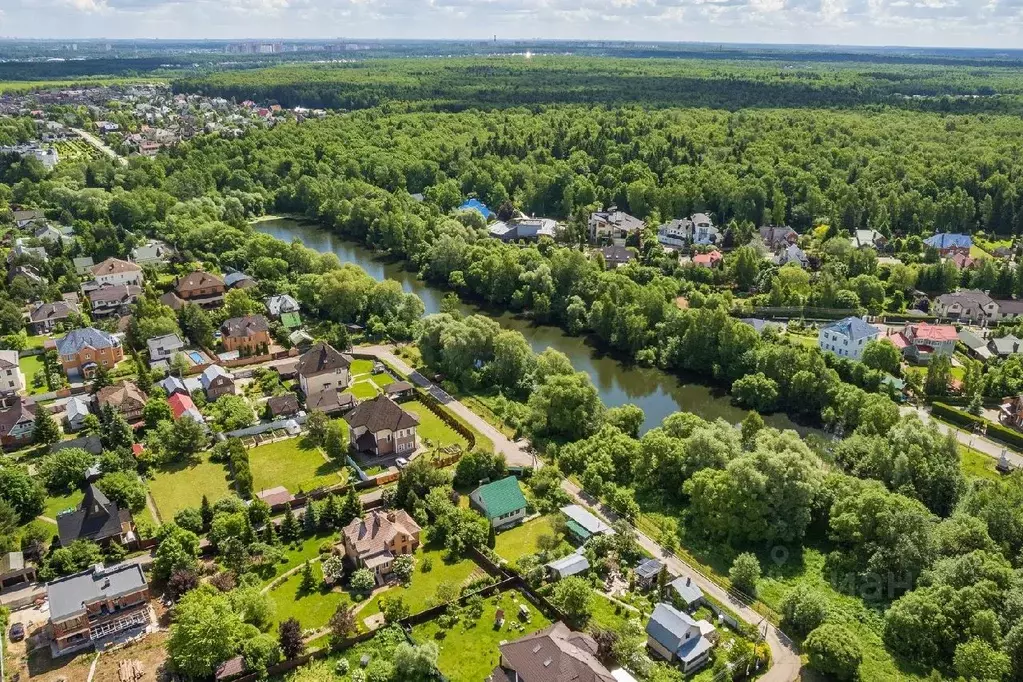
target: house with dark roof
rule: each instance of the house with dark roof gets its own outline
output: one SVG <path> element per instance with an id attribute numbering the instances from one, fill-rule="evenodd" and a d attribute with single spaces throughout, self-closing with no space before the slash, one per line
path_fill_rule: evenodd
<path id="1" fill-rule="evenodd" d="M 759 236 L 767 248 L 773 251 L 786 248 L 791 245 L 795 244 L 798 240 L 799 235 L 794 229 L 788 226 L 774 226 L 768 225 L 759 228 Z"/>
<path id="2" fill-rule="evenodd" d="M 267 401 L 267 409 L 272 419 L 273 418 L 293 416 L 299 412 L 301 408 L 296 394 L 292 393 L 285 393 L 285 394 L 271 397 Z"/>
<path id="3" fill-rule="evenodd" d="M 0 555 L 0 593 L 10 590 L 19 588 L 36 581 L 37 574 L 35 566 L 27 562 L 22 551 L 14 551 Z"/>
<path id="4" fill-rule="evenodd" d="M 35 415 L 38 408 L 33 399 L 21 397 L 16 397 L 9 406 L 0 410 L 0 444 L 5 448 L 16 448 L 32 443 Z"/>
<path id="5" fill-rule="evenodd" d="M 979 290 L 961 290 L 956 292 L 940 295 L 933 302 L 931 312 L 937 317 L 955 321 L 977 324 L 995 321 L 999 318 L 999 304 L 986 293 Z"/>
<path id="6" fill-rule="evenodd" d="M 1023 316 L 1023 299 L 1002 299 L 994 301 L 998 307 L 998 320 L 1015 320 Z"/>
<path id="7" fill-rule="evenodd" d="M 89 540 L 105 546 L 111 543 L 126 544 L 134 541 L 134 524 L 130 510 L 120 508 L 97 487 L 90 483 L 85 488 L 85 495 L 77 509 L 57 515 L 58 536 L 61 546 L 65 547 L 77 540 Z"/>
<path id="8" fill-rule="evenodd" d="M 350 369 L 352 362 L 351 357 L 335 349 L 324 341 L 315 344 L 307 351 L 301 355 L 296 367 L 302 392 L 307 396 L 330 389 L 335 390 L 344 390 L 350 384 Z"/>
<path id="9" fill-rule="evenodd" d="M 631 262 L 636 258 L 635 254 L 632 250 L 620 245 L 608 245 L 597 250 L 603 257 L 606 269 L 610 270 L 618 268 Z"/>
<path id="10" fill-rule="evenodd" d="M 175 310 L 179 310 L 187 303 L 193 303 L 205 308 L 215 308 L 221 306 L 226 290 L 226 285 L 221 277 L 202 271 L 194 271 L 178 279 L 175 283 L 173 290 L 161 296 L 161 302 Z"/>
<path id="11" fill-rule="evenodd" d="M 94 289 L 90 290 L 87 295 L 93 317 L 103 317 L 116 314 L 123 315 L 130 313 L 130 306 L 134 304 L 142 293 L 141 287 L 134 285 L 120 285 L 106 284 Z"/>
<path id="12" fill-rule="evenodd" d="M 266 352 L 271 344 L 270 329 L 267 319 L 262 315 L 247 315 L 226 320 L 221 326 L 222 341 L 225 351 L 229 352 L 238 351 L 242 356 L 255 355 Z"/>
<path id="13" fill-rule="evenodd" d="M 73 330 L 56 342 L 56 349 L 60 357 L 64 372 L 70 378 L 92 379 L 99 365 L 109 370 L 123 359 L 123 348 L 120 340 L 113 335 L 92 327 Z"/>
<path id="14" fill-rule="evenodd" d="M 842 320 L 823 326 L 819 332 L 818 345 L 822 351 L 829 352 L 844 358 L 849 358 L 857 361 L 861 359 L 864 348 L 869 341 L 877 339 L 881 333 L 880 329 L 869 324 L 859 317 L 849 317 Z"/>
<path id="15" fill-rule="evenodd" d="M 711 651 L 717 638 L 717 632 L 713 625 L 703 620 L 697 621 L 687 614 L 665 603 L 659 603 L 655 608 L 646 627 L 648 647 L 659 657 L 669 662 L 677 662 L 685 673 L 690 673 L 706 665 L 709 661 Z"/>
<path id="16" fill-rule="evenodd" d="M 227 274 L 224 278 L 224 284 L 229 289 L 246 289 L 258 286 L 256 280 L 246 273 L 235 271 Z"/>
<path id="17" fill-rule="evenodd" d="M 97 396 L 97 401 L 100 408 L 110 407 L 121 414 L 130 424 L 140 420 L 147 400 L 146 394 L 139 389 L 137 385 L 130 381 L 125 380 L 99 389 Z"/>
<path id="18" fill-rule="evenodd" d="M 500 662 L 485 682 L 616 682 L 616 678 L 600 661 L 598 644 L 590 635 L 572 630 L 559 621 L 544 629 L 511 642 L 500 644 Z"/>
<path id="19" fill-rule="evenodd" d="M 412 554 L 419 547 L 421 528 L 406 511 L 400 509 L 388 511 L 373 510 L 369 512 L 362 518 L 356 518 L 342 529 L 342 538 L 345 555 L 354 565 L 372 570 L 378 584 L 382 584 L 392 571 L 393 560 L 399 555 Z"/>
<path id="20" fill-rule="evenodd" d="M 594 212 L 589 216 L 588 227 L 590 241 L 595 243 L 604 240 L 625 240 L 630 236 L 642 232 L 645 228 L 645 222 L 629 214 L 619 210 L 614 206 L 605 211 Z"/>
<path id="21" fill-rule="evenodd" d="M 13 283 L 18 277 L 22 277 L 32 284 L 45 284 L 48 280 L 42 276 L 37 268 L 30 264 L 22 264 L 9 269 L 7 276 L 8 283 Z"/>
<path id="22" fill-rule="evenodd" d="M 344 419 L 349 425 L 350 444 L 354 450 L 379 456 L 394 454 L 407 454 L 415 451 L 417 444 L 416 430 L 419 423 L 417 416 L 403 409 L 396 403 L 384 395 L 380 395 L 375 398 L 361 403 L 345 415 Z"/>
<path id="23" fill-rule="evenodd" d="M 654 586 L 662 569 L 665 565 L 658 560 L 653 558 L 649 558 L 641 561 L 635 568 L 634 573 L 637 586 L 643 589 L 649 589 Z"/>
<path id="24" fill-rule="evenodd" d="M 391 382 L 383 387 L 383 394 L 397 401 L 412 396 L 414 392 L 414 388 L 412 384 L 403 380 Z"/>
<path id="25" fill-rule="evenodd" d="M 502 479 L 481 485 L 470 493 L 470 506 L 486 518 L 495 530 L 503 529 L 519 523 L 525 518 L 528 505 L 519 485 L 518 479 L 514 476 L 508 476 Z"/>
<path id="26" fill-rule="evenodd" d="M 146 631 L 151 624 L 150 593 L 143 570 L 136 562 L 127 562 L 111 567 L 95 566 L 83 572 L 55 580 L 46 586 L 49 609 L 49 623 L 47 629 L 51 637 L 51 654 L 61 656 L 96 645 L 102 641 L 132 631 Z"/>
<path id="27" fill-rule="evenodd" d="M 319 411 L 329 415 L 341 414 L 355 408 L 358 404 L 358 400 L 350 393 L 337 389 L 327 389 L 306 396 L 306 407 L 308 411 Z"/>
<path id="28" fill-rule="evenodd" d="M 33 209 L 28 210 L 19 210 L 13 211 L 14 220 L 18 228 L 22 229 L 34 223 L 45 220 L 45 214 L 43 210 Z"/>
<path id="29" fill-rule="evenodd" d="M 236 392 L 236 385 L 233 376 L 224 369 L 218 365 L 211 365 L 204 370 L 200 376 L 200 381 L 203 389 L 210 401 L 214 401 L 222 395 L 234 395 Z"/>
<path id="30" fill-rule="evenodd" d="M 51 333 L 57 325 L 68 321 L 71 316 L 80 314 L 80 310 L 77 305 L 65 300 L 61 300 L 50 303 L 36 302 L 30 307 L 28 328 L 31 333 L 35 335 Z"/>

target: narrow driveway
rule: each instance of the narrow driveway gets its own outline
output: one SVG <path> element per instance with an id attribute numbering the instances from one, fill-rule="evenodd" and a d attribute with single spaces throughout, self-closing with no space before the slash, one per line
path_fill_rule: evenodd
<path id="1" fill-rule="evenodd" d="M 81 129 L 73 129 L 76 134 L 92 146 L 105 155 L 118 162 L 122 165 L 127 165 L 127 159 L 120 156 L 112 149 L 95 136 Z"/>
<path id="2" fill-rule="evenodd" d="M 915 412 L 925 423 L 933 423 L 943 433 L 953 433 L 960 444 L 974 449 L 996 460 L 1000 460 L 1003 453 L 1012 467 L 1017 468 L 1023 467 L 1023 456 L 1011 450 L 1009 446 L 997 443 L 983 436 L 957 428 L 937 419 L 932 419 L 930 413 L 922 407 L 905 406 L 901 408 L 902 414 L 910 414 Z"/>
<path id="3" fill-rule="evenodd" d="M 727 606 L 748 624 L 758 628 L 771 650 L 772 664 L 766 674 L 758 679 L 762 682 L 793 682 L 799 679 L 801 672 L 801 660 L 797 649 L 788 637 L 758 613 L 734 597 L 719 585 L 638 530 L 632 527 L 640 546 L 665 563 L 671 573 L 690 576 L 703 591 Z M 562 487 L 573 499 L 594 509 L 610 523 L 620 520 L 614 512 L 590 496 L 566 478 L 562 483 Z"/>
<path id="4" fill-rule="evenodd" d="M 504 454 L 508 465 L 532 467 L 538 463 L 535 457 L 524 445 L 512 441 L 486 421 L 394 354 L 392 346 L 377 345 L 357 348 L 359 352 L 372 354 L 394 367 L 400 372 L 408 376 L 411 382 L 424 389 L 440 402 L 493 442 L 495 451 Z"/>

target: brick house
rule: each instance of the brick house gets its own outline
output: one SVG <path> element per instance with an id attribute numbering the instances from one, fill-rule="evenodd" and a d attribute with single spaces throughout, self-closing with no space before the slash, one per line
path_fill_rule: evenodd
<path id="1" fill-rule="evenodd" d="M 205 308 L 214 308 L 221 305 L 226 291 L 226 285 L 220 277 L 201 271 L 193 271 L 193 272 L 177 280 L 173 290 L 163 295 L 160 300 L 175 310 L 179 310 L 187 303 L 194 303 Z"/>
<path id="2" fill-rule="evenodd" d="M 108 258 L 90 269 L 91 274 L 98 285 L 132 285 L 141 287 L 143 280 L 143 274 L 140 266 L 132 262 L 115 258 Z"/>
<path id="3" fill-rule="evenodd" d="M 225 351 L 237 351 L 243 356 L 260 354 L 266 351 L 271 344 L 270 329 L 267 319 L 262 315 L 248 315 L 248 316 L 232 318 L 225 321 L 221 326 L 222 341 Z"/>
<path id="4" fill-rule="evenodd" d="M 236 392 L 236 387 L 234 379 L 228 372 L 218 365 L 210 365 L 200 376 L 200 381 L 209 401 L 214 401 L 223 395 L 234 395 Z"/>
<path id="5" fill-rule="evenodd" d="M 352 448 L 359 452 L 364 452 L 380 456 L 410 453 L 416 450 L 416 431 L 419 421 L 416 415 L 406 411 L 388 397 L 380 395 L 373 399 L 363 402 L 349 412 L 343 417 L 349 426 L 350 442 Z"/>
<path id="6" fill-rule="evenodd" d="M 110 370 L 123 359 L 123 348 L 119 339 L 111 334 L 92 327 L 73 330 L 56 342 L 56 349 L 60 357 L 63 370 L 68 377 L 91 379 L 99 365 Z"/>
<path id="7" fill-rule="evenodd" d="M 371 570 L 379 584 L 383 583 L 392 570 L 393 561 L 398 555 L 411 554 L 419 547 L 421 527 L 403 510 L 395 511 L 371 511 L 363 518 L 354 519 L 342 530 L 344 554 L 357 566 Z"/>
<path id="8" fill-rule="evenodd" d="M 0 445 L 5 448 L 14 449 L 32 442 L 35 416 L 38 407 L 32 399 L 15 395 L 0 412 Z"/>
<path id="9" fill-rule="evenodd" d="M 97 396 L 98 403 L 101 408 L 109 406 L 124 416 L 129 423 L 140 420 L 148 397 L 135 384 L 129 381 L 123 381 L 100 389 Z"/>
<path id="10" fill-rule="evenodd" d="M 55 580 L 46 586 L 50 613 L 48 629 L 52 639 L 52 654 L 60 656 L 92 646 L 106 637 L 132 630 L 148 628 L 151 624 L 150 593 L 147 581 L 141 567 L 135 563 L 123 563 L 109 568 L 95 566 L 83 572 Z"/>

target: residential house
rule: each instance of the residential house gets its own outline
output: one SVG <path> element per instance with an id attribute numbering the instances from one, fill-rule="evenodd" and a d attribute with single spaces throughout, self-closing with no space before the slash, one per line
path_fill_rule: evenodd
<path id="1" fill-rule="evenodd" d="M 999 304 L 983 291 L 975 290 L 961 290 L 956 292 L 940 295 L 933 301 L 932 312 L 936 317 L 974 324 L 986 324 L 997 320 L 999 316 Z"/>
<path id="2" fill-rule="evenodd" d="M 548 577 L 551 581 L 559 580 L 584 573 L 590 569 L 590 564 L 587 558 L 582 552 L 580 547 L 577 551 L 559 559 L 548 562 L 545 566 Z"/>
<path id="3" fill-rule="evenodd" d="M 358 400 L 350 393 L 345 392 L 337 388 L 328 388 L 321 391 L 306 395 L 306 406 L 309 411 L 319 411 L 329 415 L 340 414 L 349 411 L 358 405 Z"/>
<path id="4" fill-rule="evenodd" d="M 166 265 L 170 260 L 174 253 L 173 249 L 163 242 L 156 240 L 149 240 L 143 245 L 133 248 L 130 254 L 130 260 L 141 266 L 151 266 L 160 267 Z"/>
<path id="5" fill-rule="evenodd" d="M 94 279 L 99 286 L 108 285 L 133 285 L 141 288 L 143 281 L 143 275 L 141 267 L 135 263 L 111 257 L 92 267 L 90 271 Z"/>
<path id="6" fill-rule="evenodd" d="M 25 378 L 20 368 L 18 351 L 12 350 L 0 350 L 0 395 L 7 395 L 16 394 L 24 390 L 26 386 Z"/>
<path id="7" fill-rule="evenodd" d="M 13 283 L 19 277 L 24 278 L 33 284 L 45 284 L 48 280 L 41 275 L 38 269 L 31 265 L 27 264 L 22 264 L 9 269 L 7 277 L 8 283 Z"/>
<path id="8" fill-rule="evenodd" d="M 1001 358 L 1005 358 L 1020 352 L 1023 341 L 1011 334 L 1003 337 L 989 339 L 988 349 L 995 355 Z"/>
<path id="9" fill-rule="evenodd" d="M 592 243 L 605 240 L 625 240 L 630 236 L 640 234 L 645 228 L 645 222 L 614 207 L 610 207 L 607 211 L 596 212 L 591 214 L 588 222 L 589 236 Z"/>
<path id="10" fill-rule="evenodd" d="M 819 333 L 818 345 L 821 350 L 833 353 L 841 357 L 857 360 L 861 359 L 864 348 L 869 341 L 877 339 L 881 333 L 880 329 L 869 324 L 859 317 L 849 317 L 822 327 Z"/>
<path id="11" fill-rule="evenodd" d="M 177 353 L 183 352 L 186 346 L 185 342 L 176 334 L 169 334 L 161 336 L 154 337 L 147 340 L 147 344 L 151 366 L 162 362 L 170 364 Z"/>
<path id="12" fill-rule="evenodd" d="M 980 261 L 962 253 L 956 253 L 948 258 L 958 269 L 963 270 L 970 269 L 979 264 Z"/>
<path id="13" fill-rule="evenodd" d="M 711 269 L 719 266 L 723 263 L 724 257 L 719 251 L 715 250 L 710 252 L 698 254 L 692 258 L 692 261 L 695 266 Z"/>
<path id="14" fill-rule="evenodd" d="M 187 303 L 193 303 L 205 308 L 215 308 L 221 306 L 226 290 L 226 286 L 223 280 L 215 275 L 201 271 L 193 271 L 193 272 L 177 280 L 172 291 L 168 292 L 161 297 L 160 301 L 178 311 Z"/>
<path id="15" fill-rule="evenodd" d="M 98 404 L 101 409 L 109 406 L 122 415 L 130 423 L 140 421 L 148 397 L 132 381 L 122 381 L 115 384 L 101 388 L 97 395 Z"/>
<path id="16" fill-rule="evenodd" d="M 106 284 L 87 292 L 93 317 L 103 317 L 116 314 L 125 315 L 130 312 L 130 306 L 134 304 L 142 293 L 141 287 L 134 285 L 114 285 Z"/>
<path id="17" fill-rule="evenodd" d="M 978 336 L 967 328 L 962 328 L 957 335 L 958 341 L 967 347 L 969 354 L 982 361 L 986 361 L 992 357 L 992 352 L 989 350 L 987 341 Z"/>
<path id="18" fill-rule="evenodd" d="M 14 263 L 22 258 L 26 258 L 37 259 L 43 262 L 48 262 L 49 257 L 44 247 L 40 246 L 29 246 L 20 238 L 8 254 L 7 261 L 9 265 Z"/>
<path id="19" fill-rule="evenodd" d="M 406 381 L 395 381 L 383 387 L 383 394 L 397 401 L 410 397 L 414 394 L 414 388 L 412 384 Z"/>
<path id="20" fill-rule="evenodd" d="M 780 249 L 785 249 L 789 246 L 795 244 L 798 240 L 799 235 L 794 229 L 788 226 L 763 226 L 759 228 L 759 235 L 766 247 L 772 251 L 776 251 Z"/>
<path id="21" fill-rule="evenodd" d="M 567 517 L 567 528 L 570 534 L 580 542 L 585 542 L 594 535 L 614 534 L 614 530 L 606 523 L 581 506 L 573 504 L 561 508 L 560 512 Z"/>
<path id="22" fill-rule="evenodd" d="M 689 217 L 670 221 L 658 227 L 658 242 L 665 246 L 679 248 L 692 244 L 703 245 L 708 245 L 717 243 L 720 234 L 710 217 L 703 213 L 696 213 Z"/>
<path id="23" fill-rule="evenodd" d="M 344 419 L 348 423 L 351 447 L 357 451 L 369 453 L 379 456 L 411 453 L 415 451 L 417 444 L 416 430 L 419 423 L 417 416 L 403 409 L 388 397 L 380 395 L 375 398 L 361 403 L 345 415 Z"/>
<path id="24" fill-rule="evenodd" d="M 499 221 L 490 225 L 488 229 L 490 236 L 505 241 L 527 240 L 532 241 L 538 240 L 542 237 L 556 238 L 558 230 L 558 224 L 556 220 L 546 218 L 528 217 L 519 212 L 516 216 L 506 222 Z"/>
<path id="25" fill-rule="evenodd" d="M 59 228 L 47 223 L 37 224 L 32 235 L 34 239 L 44 242 L 54 243 L 63 242 L 73 237 L 73 228 Z"/>
<path id="26" fill-rule="evenodd" d="M 685 611 L 690 612 L 704 603 L 705 599 L 703 592 L 690 575 L 683 575 L 676 578 L 669 583 L 669 590 L 672 596 L 672 600 L 677 607 Z"/>
<path id="27" fill-rule="evenodd" d="M 1023 430 L 1023 395 L 1018 395 L 1007 398 L 1001 406 L 999 418 L 1002 423 L 1014 427 L 1014 428 Z"/>
<path id="28" fill-rule="evenodd" d="M 863 230 L 855 230 L 851 239 L 851 243 L 854 248 L 862 248 L 871 247 L 877 249 L 884 248 L 887 244 L 887 238 L 881 233 L 876 230 L 869 229 Z"/>
<path id="29" fill-rule="evenodd" d="M 132 631 L 146 631 L 152 623 L 152 612 L 149 605 L 150 592 L 143 569 L 137 562 L 125 562 L 109 568 L 98 565 L 80 573 L 55 580 L 46 586 L 49 615 L 48 631 L 52 640 L 51 652 L 56 658 L 99 644 L 103 640 Z"/>
<path id="30" fill-rule="evenodd" d="M 314 345 L 300 357 L 297 366 L 300 387 L 307 398 L 311 395 L 328 389 L 335 390 L 342 390 L 348 387 L 350 380 L 351 357 L 338 351 L 324 341 Z"/>
<path id="31" fill-rule="evenodd" d="M 775 263 L 782 266 L 793 263 L 804 269 L 808 265 L 809 260 L 805 252 L 797 244 L 791 244 L 779 251 L 774 258 Z"/>
<path id="32" fill-rule="evenodd" d="M 503 529 L 521 522 L 526 517 L 527 502 L 522 492 L 517 478 L 511 475 L 504 478 L 480 486 L 470 493 L 470 506 L 481 513 L 495 530 Z"/>
<path id="33" fill-rule="evenodd" d="M 999 320 L 1016 320 L 1023 316 L 1023 299 L 1004 299 L 994 301 L 997 306 Z"/>
<path id="34" fill-rule="evenodd" d="M 73 330 L 56 341 L 56 349 L 60 358 L 64 372 L 70 378 L 83 379 L 91 379 L 95 374 L 96 369 L 101 366 L 109 370 L 123 359 L 123 348 L 120 340 L 115 336 L 92 327 Z"/>
<path id="35" fill-rule="evenodd" d="M 283 486 L 276 486 L 269 489 L 260 491 L 255 493 L 255 498 L 264 502 L 271 507 L 275 507 L 279 505 L 287 505 L 294 501 L 294 496 Z"/>
<path id="36" fill-rule="evenodd" d="M 363 518 L 356 518 L 342 529 L 343 546 L 346 557 L 357 566 L 368 569 L 373 572 L 378 584 L 382 584 L 391 573 L 393 561 L 397 556 L 411 554 L 420 546 L 420 527 L 406 511 L 400 509 L 393 511 L 370 510 Z"/>
<path id="37" fill-rule="evenodd" d="M 45 219 L 45 213 L 41 210 L 17 210 L 13 212 L 14 219 L 18 229 L 22 229 L 34 223 L 44 221 Z"/>
<path id="38" fill-rule="evenodd" d="M 211 365 L 204 370 L 200 376 L 200 380 L 202 387 L 210 401 L 214 401 L 223 395 L 234 395 L 236 392 L 236 386 L 233 376 L 224 369 L 218 365 Z"/>
<path id="39" fill-rule="evenodd" d="M 176 393 L 181 393 L 189 395 L 196 391 L 204 391 L 201 378 L 191 377 L 180 378 L 172 376 L 168 376 L 157 384 L 170 396 Z"/>
<path id="40" fill-rule="evenodd" d="M 456 209 L 462 211 L 466 211 L 473 210 L 478 212 L 488 221 L 489 221 L 497 216 L 483 203 L 477 199 L 471 197 Z"/>
<path id="41" fill-rule="evenodd" d="M 28 326 L 31 333 L 35 335 L 51 333 L 58 324 L 66 322 L 73 315 L 80 315 L 80 310 L 78 306 L 67 301 L 62 300 L 49 303 L 36 302 L 32 305 L 29 312 L 29 321 Z"/>
<path id="42" fill-rule="evenodd" d="M 943 257 L 949 257 L 957 253 L 969 255 L 972 245 L 972 239 L 969 235 L 948 233 L 938 233 L 924 240 L 924 245 L 938 250 L 939 254 Z"/>
<path id="43" fill-rule="evenodd" d="M 0 411 L 0 445 L 6 449 L 13 449 L 32 443 L 35 415 L 38 408 L 33 399 L 21 397 L 8 401 L 4 401 L 4 406 Z"/>
<path id="44" fill-rule="evenodd" d="M 638 587 L 642 589 L 650 589 L 654 587 L 664 566 L 662 562 L 653 558 L 649 558 L 641 561 L 634 571 L 635 580 Z"/>
<path id="45" fill-rule="evenodd" d="M 289 417 L 297 414 L 302 410 L 296 393 L 285 393 L 285 394 L 271 397 L 267 401 L 267 409 L 269 414 L 272 419 L 276 419 L 282 417 Z"/>
<path id="46" fill-rule="evenodd" d="M 220 328 L 224 349 L 228 352 L 238 351 L 242 356 L 257 355 L 267 352 L 271 343 L 269 323 L 263 315 L 248 315 L 241 317 L 231 318 L 225 321 Z"/>
<path id="47" fill-rule="evenodd" d="M 636 257 L 634 251 L 623 246 L 619 245 L 609 245 L 599 248 L 598 252 L 602 254 L 606 269 L 611 270 L 616 269 L 633 261 Z"/>
<path id="48" fill-rule="evenodd" d="M 204 423 L 204 418 L 194 403 L 191 397 L 186 393 L 176 392 L 167 398 L 172 414 L 174 421 L 186 417 L 200 424 Z"/>
<path id="49" fill-rule="evenodd" d="M 257 286 L 256 280 L 246 273 L 235 271 L 227 274 L 224 278 L 224 284 L 229 289 L 249 289 Z"/>
<path id="50" fill-rule="evenodd" d="M 26 562 L 23 552 L 15 551 L 0 555 L 0 593 L 10 590 L 20 588 L 36 581 L 37 577 L 36 566 Z"/>
<path id="51" fill-rule="evenodd" d="M 90 413 L 90 402 L 81 396 L 70 397 L 65 405 L 65 429 L 70 432 L 76 432 L 84 427 L 86 418 Z"/>
<path id="52" fill-rule="evenodd" d="M 916 362 L 928 362 L 931 357 L 938 356 L 952 357 L 958 336 L 954 325 L 935 325 L 924 323 L 907 325 L 903 332 L 884 337 L 890 341 L 909 359 Z"/>
<path id="53" fill-rule="evenodd" d="M 95 266 L 94 259 L 90 256 L 85 256 L 81 257 L 78 257 L 71 259 L 77 275 L 82 276 L 91 274 L 91 269 Z"/>
<path id="54" fill-rule="evenodd" d="M 271 318 L 279 320 L 286 313 L 300 313 L 300 305 L 293 297 L 287 294 L 281 294 L 268 297 L 265 302 L 267 307 L 268 313 Z"/>
<path id="55" fill-rule="evenodd" d="M 648 647 L 661 658 L 670 662 L 678 662 L 684 673 L 690 673 L 707 664 L 717 636 L 714 626 L 703 620 L 697 621 L 687 614 L 665 603 L 658 603 L 646 627 Z"/>
<path id="56" fill-rule="evenodd" d="M 546 628 L 514 641 L 499 644 L 500 662 L 485 682 L 616 682 L 616 679 L 600 661 L 598 644 L 590 635 L 574 631 L 559 621 Z"/>
<path id="57" fill-rule="evenodd" d="M 58 514 L 56 518 L 60 545 L 65 547 L 78 540 L 88 540 L 105 546 L 111 543 L 126 544 L 135 541 L 133 517 L 128 509 L 121 509 L 96 486 L 90 483 L 85 486 L 83 499 L 76 509 Z"/>

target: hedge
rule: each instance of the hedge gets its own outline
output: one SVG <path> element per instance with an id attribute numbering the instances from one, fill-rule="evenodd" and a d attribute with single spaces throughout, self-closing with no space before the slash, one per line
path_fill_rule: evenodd
<path id="1" fill-rule="evenodd" d="M 971 429 L 978 425 L 986 428 L 986 436 L 1016 449 L 1023 449 L 1023 434 L 1005 426 L 968 413 L 941 402 L 934 402 L 932 406 L 932 415 L 949 422 Z"/>

